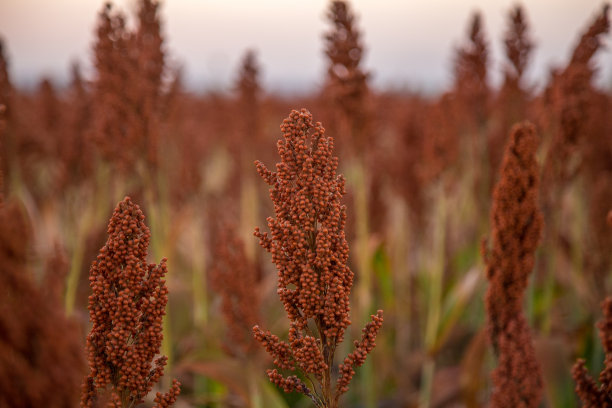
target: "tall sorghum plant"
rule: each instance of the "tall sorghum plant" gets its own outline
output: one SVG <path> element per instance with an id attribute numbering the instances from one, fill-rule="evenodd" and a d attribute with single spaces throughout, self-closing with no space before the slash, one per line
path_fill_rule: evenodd
<path id="1" fill-rule="evenodd" d="M 592 60 L 597 51 L 602 48 L 604 35 L 608 33 L 610 24 L 608 16 L 609 6 L 606 4 L 579 40 L 573 51 L 570 61 L 564 69 L 553 73 L 550 83 L 544 94 L 544 103 L 547 107 L 548 118 L 546 123 L 552 135 L 544 166 L 543 181 L 545 205 L 555 205 L 558 199 L 559 190 L 566 186 L 576 172 L 576 168 L 569 165 L 575 162 L 571 158 L 575 153 L 580 142 L 586 135 L 586 126 L 588 122 L 593 93 L 593 86 L 591 82 L 595 70 Z"/>
<path id="2" fill-rule="evenodd" d="M 588 202 L 588 232 L 586 245 L 589 249 L 584 253 L 586 273 L 593 281 L 592 288 L 597 291 L 597 304 L 612 290 L 610 277 L 612 270 L 612 234 L 609 228 L 602 221 L 610 208 L 612 201 L 612 128 L 612 119 L 610 115 L 612 108 L 612 101 L 608 92 L 597 90 L 595 86 L 589 85 L 589 100 L 585 107 L 585 122 L 584 137 L 580 146 L 583 165 L 581 169 L 584 173 L 585 191 Z M 594 53 L 599 49 L 604 47 L 605 36 L 609 33 L 610 23 L 608 15 L 610 5 L 604 5 L 603 9 L 579 43 L 574 52 L 572 63 L 580 63 L 585 65 L 588 72 L 596 72 L 596 68 L 591 61 Z"/>
<path id="3" fill-rule="evenodd" d="M 597 117 L 597 109 L 604 105 L 592 82 L 595 71 L 593 56 L 603 47 L 604 36 L 609 32 L 609 5 L 604 5 L 581 36 L 573 50 L 571 59 L 565 68 L 552 73 L 551 82 L 543 94 L 543 133 L 548 135 L 548 147 L 545 151 L 542 178 L 542 202 L 546 225 L 544 248 L 547 253 L 555 251 L 558 255 L 545 258 L 545 268 L 549 282 L 545 302 L 545 310 L 553 302 L 554 283 L 553 276 L 558 275 L 560 257 L 568 253 L 576 267 L 584 268 L 584 273 L 575 275 L 575 281 L 581 281 L 583 287 L 588 287 L 592 295 L 582 296 L 583 304 L 595 312 L 606 294 L 606 278 L 609 274 L 610 259 L 606 239 L 599 239 L 600 219 L 604 216 L 609 202 L 604 203 L 604 208 L 592 207 L 590 221 L 595 221 L 590 227 L 594 234 L 587 234 L 584 240 L 589 250 L 582 249 L 582 239 L 570 246 L 565 244 L 571 234 L 567 230 L 568 223 L 561 219 L 568 209 L 563 196 L 577 186 L 576 181 L 581 173 L 585 172 L 584 183 L 585 193 L 576 195 L 577 199 L 596 200 L 590 204 L 598 202 L 599 191 L 604 191 L 604 200 L 610 189 L 599 190 L 600 180 L 606 183 L 607 178 L 592 150 L 595 145 L 597 153 L 602 153 L 607 167 L 606 146 L 609 137 L 604 128 L 602 135 L 593 124 L 604 125 L 608 116 L 606 111 L 602 117 Z M 543 330 L 547 331 L 551 326 L 550 317 L 543 318 Z"/>
<path id="4" fill-rule="evenodd" d="M 158 265 L 145 263 L 151 233 L 144 223 L 144 216 L 139 207 L 127 197 L 118 204 L 108 225 L 109 238 L 91 267 L 89 280 L 92 291 L 88 306 L 92 327 L 87 339 L 87 344 L 90 372 L 83 385 L 81 407 L 92 407 L 102 392 L 109 388 L 111 406 L 125 408 L 139 405 L 162 376 L 167 357 L 163 356 L 158 357 L 162 341 L 162 322 L 168 297 L 168 291 L 163 279 L 166 272 L 166 258 Z M 157 393 L 155 400 L 157 408 L 172 406 L 180 390 L 180 383 L 174 379 L 171 389 L 165 394 Z"/>
<path id="5" fill-rule="evenodd" d="M 261 246 L 272 254 L 272 259 L 278 270 L 278 293 L 290 321 L 289 342 L 284 341 L 257 326 L 253 327 L 254 335 L 274 358 L 274 362 L 280 369 L 301 372 L 301 378 L 295 375 L 284 376 L 276 369 L 268 370 L 269 379 L 287 392 L 296 391 L 309 396 L 317 407 L 338 408 L 339 397 L 348 390 L 348 386 L 355 372 L 354 368 L 363 364 L 367 355 L 375 346 L 375 339 L 383 320 L 381 309 L 363 329 L 362 339 L 355 341 L 355 348 L 339 367 L 339 378 L 333 380 L 335 348 L 343 341 L 346 328 L 350 325 L 349 314 L 349 297 L 353 281 L 353 273 L 347 265 L 349 248 L 344 235 L 346 208 L 339 203 L 345 193 L 343 177 L 336 174 L 337 158 L 332 156 L 333 138 L 324 136 L 324 130 L 320 123 L 313 123 L 312 115 L 303 108 L 301 112 L 293 111 L 281 126 L 284 138 L 277 143 L 281 161 L 274 172 L 267 169 L 261 162 L 257 162 L 257 171 L 270 186 L 270 196 L 274 204 L 276 217 L 268 219 L 270 234 L 256 230 L 255 235 L 259 237 Z"/>
<path id="6" fill-rule="evenodd" d="M 489 337 L 499 364 L 492 374 L 494 387 L 491 399 L 492 407 L 538 407 L 541 398 L 542 384 L 540 368 L 536 359 L 529 327 L 523 312 L 523 298 L 535 260 L 535 252 L 540 240 L 543 221 L 538 205 L 539 172 L 535 157 L 538 141 L 533 125 L 526 122 L 513 126 L 506 149 L 500 173 L 500 179 L 495 188 L 491 212 L 492 247 L 485 251 L 486 273 L 489 283 L 485 301 L 487 312 Z"/>

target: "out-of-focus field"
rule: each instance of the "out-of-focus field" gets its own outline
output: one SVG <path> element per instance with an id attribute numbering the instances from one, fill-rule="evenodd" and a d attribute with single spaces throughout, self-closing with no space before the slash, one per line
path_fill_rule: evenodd
<path id="1" fill-rule="evenodd" d="M 305 407 L 312 403 L 298 394 L 285 394 L 268 382 L 265 372 L 273 363 L 251 337 L 250 327 L 257 324 L 285 336 L 289 325 L 276 293 L 276 269 L 252 233 L 256 226 L 266 229 L 266 217 L 274 215 L 267 186 L 257 174 L 253 162 L 260 159 L 272 169 L 278 158 L 279 125 L 292 109 L 307 108 L 334 139 L 340 172 L 347 178 L 347 237 L 350 247 L 350 265 L 356 276 L 351 297 L 352 325 L 338 354 L 344 357 L 372 312 L 384 308 L 386 318 L 375 348 L 357 374 L 342 404 L 357 407 L 479 407 L 487 404 L 495 360 L 486 336 L 484 296 L 487 285 L 480 245 L 489 236 L 491 196 L 511 125 L 527 119 L 534 122 L 540 143 L 538 154 L 541 176 L 540 206 L 546 223 L 524 302 L 544 380 L 543 407 L 579 407 L 570 370 L 577 358 L 584 358 L 594 376 L 603 368 L 604 353 L 595 323 L 602 318 L 600 304 L 612 291 L 612 229 L 605 222 L 612 205 L 612 94 L 593 85 L 597 71 L 591 60 L 608 33 L 607 8 L 597 10 L 568 46 L 572 57 L 550 74 L 537 93 L 521 80 L 533 47 L 527 8 L 508 10 L 505 50 L 508 54 L 500 88 L 491 88 L 487 46 L 498 39 L 488 38 L 475 14 L 455 55 L 454 84 L 441 95 L 425 96 L 408 92 L 381 92 L 368 86 L 368 75 L 360 64 L 365 33 L 357 37 L 358 19 L 346 26 L 330 20 L 325 44 L 330 70 L 323 87 L 301 97 L 274 96 L 258 85 L 261 72 L 256 52 L 246 51 L 232 92 L 193 94 L 183 87 L 180 72 L 165 65 L 159 28 L 160 9 L 154 8 L 136 17 L 135 29 L 126 29 L 114 8 L 102 10 L 97 22 L 93 77 L 86 81 L 75 66 L 69 86 L 60 89 L 44 78 L 32 93 L 14 88 L 7 73 L 12 44 L 3 44 L 0 77 L 2 192 L 6 200 L 17 201 L 28 218 L 32 234 L 28 254 L 28 267 L 36 283 L 47 282 L 46 275 L 55 272 L 65 313 L 79 323 L 83 348 L 88 330 L 89 267 L 106 241 L 106 226 L 116 204 L 126 195 L 141 206 L 151 231 L 150 263 L 167 257 L 169 298 L 164 326 L 163 353 L 170 358 L 162 384 L 165 389 L 175 377 L 183 384 L 177 407 Z M 231 329 L 223 303 L 224 296 L 234 296 L 238 270 L 251 275 L 255 320 Z M 238 237 L 244 259 L 227 250 L 230 237 Z M 244 330 L 245 336 L 229 335 L 230 330 Z"/>

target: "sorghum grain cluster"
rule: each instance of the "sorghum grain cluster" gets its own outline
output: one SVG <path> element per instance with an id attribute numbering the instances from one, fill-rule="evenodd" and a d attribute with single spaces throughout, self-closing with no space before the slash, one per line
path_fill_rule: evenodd
<path id="1" fill-rule="evenodd" d="M 92 294 L 89 298 L 89 311 L 92 327 L 87 339 L 87 347 L 90 371 L 83 386 L 81 407 L 92 407 L 100 391 L 110 387 L 111 405 L 117 407 L 126 407 L 141 403 L 162 376 L 167 357 L 163 356 L 158 357 L 162 341 L 162 322 L 168 297 L 168 291 L 163 278 L 167 271 L 165 257 L 159 265 L 145 263 L 151 233 L 144 223 L 144 214 L 127 196 L 116 208 L 108 226 L 108 239 L 90 270 L 89 280 Z M 178 383 L 175 379 L 170 391 L 164 395 L 158 395 L 157 407 L 170 406 L 180 391 Z"/>
<path id="2" fill-rule="evenodd" d="M 489 283 L 485 299 L 488 316 L 489 337 L 498 358 L 498 365 L 492 375 L 495 387 L 491 399 L 492 407 L 537 407 L 541 399 L 542 385 L 540 368 L 536 359 L 528 324 L 522 310 L 523 298 L 535 260 L 535 252 L 540 240 L 543 221 L 538 205 L 538 168 L 535 158 L 538 142 L 533 124 L 525 122 L 513 127 L 501 168 L 501 177 L 495 188 L 491 212 L 492 236 L 492 249 L 485 251 L 486 273 Z"/>
<path id="3" fill-rule="evenodd" d="M 374 341 L 382 323 L 382 310 L 372 317 L 372 322 L 366 326 L 362 340 L 356 343 L 356 349 L 340 367 L 340 377 L 333 392 L 331 373 L 336 346 L 343 341 L 346 328 L 350 325 L 349 314 L 349 298 L 354 276 L 347 264 L 349 251 L 344 232 L 346 208 L 339 203 L 345 193 L 343 177 L 336 174 L 338 159 L 332 155 L 333 139 L 324 135 L 324 130 L 320 123 L 313 123 L 312 115 L 304 108 L 300 112 L 294 110 L 281 126 L 284 138 L 278 142 L 278 151 L 281 157 L 275 172 L 269 170 L 260 162 L 256 163 L 259 174 L 271 186 L 270 193 L 276 216 L 268 218 L 269 234 L 256 229 L 255 235 L 260 238 L 260 245 L 270 253 L 278 271 L 278 293 L 290 321 L 289 342 L 285 342 L 256 325 L 253 329 L 255 336 L 275 359 L 275 363 L 279 368 L 289 370 L 299 369 L 303 375 L 319 385 L 311 389 L 296 376 L 285 378 L 275 370 L 268 370 L 269 379 L 284 389 L 301 392 L 311 397 L 318 407 L 336 407 L 340 395 L 345 392 L 354 373 L 353 367 L 362 365 L 366 356 L 375 345 Z"/>

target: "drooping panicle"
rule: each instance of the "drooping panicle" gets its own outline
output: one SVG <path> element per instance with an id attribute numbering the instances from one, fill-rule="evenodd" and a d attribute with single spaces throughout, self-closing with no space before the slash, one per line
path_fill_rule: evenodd
<path id="1" fill-rule="evenodd" d="M 109 223 L 107 231 L 109 238 L 91 267 L 89 280 L 92 293 L 89 298 L 89 311 L 92 327 L 87 339 L 90 372 L 84 383 L 81 406 L 91 408 L 99 393 L 109 388 L 110 397 L 115 407 L 126 407 L 141 403 L 161 377 L 167 360 L 165 356 L 155 357 L 159 354 L 162 341 L 162 321 L 168 299 L 164 276 L 167 272 L 165 259 L 158 265 L 145 263 L 150 239 L 149 229 L 144 223 L 144 214 L 127 196 L 116 208 Z M 159 398 L 158 407 L 169 406 L 167 401 L 174 401 L 180 390 L 178 382 L 174 382 L 169 392 Z"/>
<path id="2" fill-rule="evenodd" d="M 534 267 L 536 249 L 540 240 L 543 223 L 538 204 L 539 171 L 535 157 L 538 141 L 533 124 L 525 122 L 513 126 L 500 171 L 500 179 L 495 188 L 491 212 L 492 237 L 492 248 L 485 250 L 486 273 L 489 283 L 485 301 L 488 317 L 488 327 L 489 337 L 498 358 L 498 365 L 492 374 L 494 386 L 491 402 L 493 407 L 507 407 L 514 406 L 537 407 L 541 399 L 542 387 L 541 372 L 536 359 L 529 328 L 522 309 L 524 293 L 527 287 L 529 275 Z"/>

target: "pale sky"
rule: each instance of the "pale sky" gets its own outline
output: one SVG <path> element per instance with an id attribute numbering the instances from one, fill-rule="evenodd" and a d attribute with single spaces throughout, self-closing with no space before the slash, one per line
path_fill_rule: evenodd
<path id="1" fill-rule="evenodd" d="M 164 0 L 161 7 L 167 51 L 172 61 L 183 66 L 187 84 L 194 90 L 227 89 L 233 81 L 240 58 L 248 47 L 256 50 L 263 72 L 264 88 L 273 91 L 305 91 L 317 89 L 324 76 L 326 63 L 323 52 L 323 34 L 329 27 L 324 18 L 328 0 Z M 402 87 L 430 91 L 444 89 L 451 81 L 453 48 L 464 40 L 469 18 L 473 10 L 480 10 L 483 15 L 485 32 L 492 48 L 492 79 L 498 82 L 503 58 L 502 40 L 507 13 L 516 0 L 354 0 L 350 2 L 356 13 L 366 49 L 364 67 L 372 72 L 373 85 L 379 88 Z M 91 75 L 91 52 L 97 15 L 103 4 L 104 0 L 0 0 L 0 35 L 4 40 L 9 59 L 11 79 L 19 86 L 29 86 L 45 75 L 61 83 L 66 81 L 71 61 L 79 60 L 87 75 Z M 543 82 L 551 65 L 559 65 L 566 61 L 580 34 L 603 5 L 602 0 L 535 0 L 523 2 L 536 46 L 528 72 L 528 78 L 535 84 Z M 596 58 L 600 67 L 599 84 L 612 84 L 612 54 L 608 48 Z M 115 0 L 114 4 L 131 15 L 135 7 L 135 0 Z M 606 44 L 612 44 L 609 34 Z"/>

